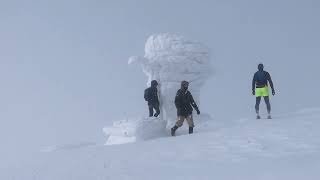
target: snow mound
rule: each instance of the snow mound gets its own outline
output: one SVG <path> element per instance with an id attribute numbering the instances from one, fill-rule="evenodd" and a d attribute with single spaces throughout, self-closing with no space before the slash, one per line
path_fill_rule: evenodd
<path id="1" fill-rule="evenodd" d="M 107 127 L 103 128 L 103 132 L 106 134 L 107 138 L 106 146 L 107 145 L 123 144 L 144 140 L 148 140 L 166 136 L 166 122 L 158 118 L 150 117 L 152 118 L 143 118 L 136 120 L 126 120 L 118 121 L 114 122 L 112 127 Z"/>
<path id="2" fill-rule="evenodd" d="M 137 140 L 148 140 L 157 138 L 161 137 L 166 136 L 166 122 L 158 118 L 145 118 L 140 121 L 137 122 L 136 127 L 136 136 Z"/>

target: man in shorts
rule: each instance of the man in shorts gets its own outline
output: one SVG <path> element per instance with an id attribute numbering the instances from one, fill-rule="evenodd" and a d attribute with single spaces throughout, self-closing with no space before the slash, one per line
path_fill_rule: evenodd
<path id="1" fill-rule="evenodd" d="M 268 118 L 269 119 L 271 119 L 271 107 L 269 97 L 269 93 L 268 82 L 270 86 L 272 91 L 272 95 L 275 95 L 275 92 L 272 80 L 270 74 L 266 71 L 264 71 L 264 66 L 263 64 L 259 64 L 258 66 L 258 70 L 254 75 L 252 82 L 252 94 L 256 96 L 256 101 L 255 108 L 257 116 L 257 119 L 260 119 L 259 111 L 259 107 L 261 99 L 261 97 L 264 97 L 265 102 L 267 106 Z"/>
<path id="2" fill-rule="evenodd" d="M 189 126 L 189 134 L 192 134 L 193 132 L 194 124 L 192 114 L 193 108 L 196 110 L 198 115 L 200 114 L 199 108 L 198 107 L 193 98 L 193 97 L 189 90 L 188 92 L 188 87 L 189 83 L 186 81 L 182 81 L 181 83 L 181 87 L 177 92 L 175 99 L 175 105 L 177 109 L 178 120 L 177 121 L 174 127 L 171 128 L 171 135 L 174 136 L 175 136 L 175 131 L 180 127 L 183 125 L 184 120 L 186 120 Z"/>

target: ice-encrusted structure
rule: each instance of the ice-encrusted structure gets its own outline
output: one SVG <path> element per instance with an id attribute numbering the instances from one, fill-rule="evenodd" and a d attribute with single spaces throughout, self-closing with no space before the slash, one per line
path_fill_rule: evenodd
<path id="1" fill-rule="evenodd" d="M 210 56 L 208 48 L 204 45 L 198 42 L 188 40 L 182 36 L 175 34 L 164 33 L 166 34 L 157 34 L 149 37 L 145 45 L 145 56 L 133 56 L 129 58 L 128 64 L 140 64 L 144 73 L 147 75 L 148 79 L 147 86 L 149 86 L 152 80 L 157 80 L 159 84 L 158 87 L 161 114 L 159 118 L 142 118 L 139 120 L 130 120 L 114 122 L 113 127 L 107 127 L 103 129 L 108 138 L 107 144 L 116 144 L 141 140 L 151 139 L 157 137 L 166 136 L 166 128 L 171 127 L 175 122 L 177 117 L 176 110 L 174 103 L 175 96 L 177 91 L 180 87 L 181 81 L 185 80 L 189 82 L 189 88 L 201 111 L 201 106 L 199 101 L 200 95 L 200 89 L 212 73 L 212 68 L 210 60 Z M 211 116 L 206 115 L 202 116 L 194 116 L 195 119 L 199 119 L 199 117 L 203 117 L 207 120 Z"/>
<path id="2" fill-rule="evenodd" d="M 143 72 L 148 76 L 148 86 L 152 80 L 157 80 L 159 83 L 159 94 L 160 98 L 162 119 L 166 121 L 168 126 L 171 126 L 176 121 L 176 109 L 174 105 L 174 99 L 177 91 L 180 87 L 181 81 L 185 80 L 190 82 L 189 88 L 199 106 L 200 89 L 204 84 L 207 79 L 212 73 L 212 69 L 210 61 L 210 56 L 208 48 L 204 45 L 198 42 L 188 40 L 179 35 L 166 33 L 167 34 L 159 34 L 150 36 L 147 41 L 145 47 L 145 54 L 143 57 L 139 56 L 134 56 L 129 58 L 129 64 L 138 63 L 142 65 Z"/>

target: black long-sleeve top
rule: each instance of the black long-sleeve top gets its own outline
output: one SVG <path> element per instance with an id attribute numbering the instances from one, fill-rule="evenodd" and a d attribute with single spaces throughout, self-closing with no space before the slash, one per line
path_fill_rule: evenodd
<path id="1" fill-rule="evenodd" d="M 268 86 L 268 82 L 269 82 L 271 89 L 274 90 L 274 87 L 273 82 L 270 75 L 267 71 L 266 71 L 261 70 L 257 71 L 254 75 L 252 82 L 252 90 L 255 90 L 256 87 L 259 88 L 266 86 Z"/>
<path id="2" fill-rule="evenodd" d="M 175 99 L 175 105 L 177 109 L 177 115 L 180 116 L 188 116 L 192 114 L 193 108 L 196 110 L 198 110 L 198 107 L 194 100 L 192 95 L 189 91 L 185 91 L 181 89 L 180 88 L 177 92 Z"/>

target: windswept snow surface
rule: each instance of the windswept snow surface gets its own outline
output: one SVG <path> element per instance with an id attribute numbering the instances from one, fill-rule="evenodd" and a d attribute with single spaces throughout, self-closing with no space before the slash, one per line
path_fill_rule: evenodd
<path id="1" fill-rule="evenodd" d="M 241 118 L 233 120 L 223 119 L 215 120 L 207 125 L 197 126 L 193 135 L 187 135 L 187 128 L 178 129 L 178 137 L 165 137 L 153 140 L 114 146 L 92 145 L 78 149 L 72 148 L 58 149 L 54 151 L 35 154 L 30 161 L 0 171 L 0 179 L 33 180 L 108 180 L 161 180 L 165 179 L 188 180 L 198 179 L 205 180 L 220 179 L 267 180 L 318 180 L 320 176 L 320 108 L 311 108 L 292 113 L 276 114 L 272 120 L 264 119 L 258 120 L 251 118 Z"/>

